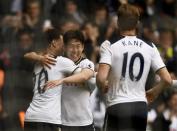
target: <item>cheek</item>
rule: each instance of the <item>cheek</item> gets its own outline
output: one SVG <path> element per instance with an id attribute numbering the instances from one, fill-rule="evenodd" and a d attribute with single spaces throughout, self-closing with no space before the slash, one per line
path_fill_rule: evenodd
<path id="1" fill-rule="evenodd" d="M 81 52 L 85 51 L 84 50 L 84 47 L 80 47 L 79 50 Z"/>
<path id="2" fill-rule="evenodd" d="M 67 49 L 65 52 L 68 57 L 72 56 L 71 55 L 71 51 Z"/>
<path id="3" fill-rule="evenodd" d="M 65 52 L 67 53 L 72 51 L 72 49 L 70 48 L 65 48 Z"/>
<path id="4" fill-rule="evenodd" d="M 81 49 L 80 48 L 79 53 L 82 53 L 83 51 L 83 49 Z"/>

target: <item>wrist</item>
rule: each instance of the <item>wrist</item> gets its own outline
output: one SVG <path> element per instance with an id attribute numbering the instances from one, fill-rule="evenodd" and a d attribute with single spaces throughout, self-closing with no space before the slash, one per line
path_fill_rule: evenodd
<path id="1" fill-rule="evenodd" d="M 65 78 L 64 78 L 63 79 L 62 78 L 60 82 L 62 83 L 60 84 L 63 84 L 67 83 Z"/>
<path id="2" fill-rule="evenodd" d="M 43 56 L 39 55 L 37 55 L 37 60 L 38 62 L 42 62 Z"/>

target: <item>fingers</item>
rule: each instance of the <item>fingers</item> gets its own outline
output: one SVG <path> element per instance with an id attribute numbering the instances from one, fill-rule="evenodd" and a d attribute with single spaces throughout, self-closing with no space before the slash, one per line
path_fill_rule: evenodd
<path id="1" fill-rule="evenodd" d="M 56 59 L 55 59 L 51 57 L 47 57 L 48 61 L 50 61 L 50 62 L 55 64 L 57 62 Z"/>
<path id="2" fill-rule="evenodd" d="M 52 81 L 47 82 L 44 86 L 44 90 L 45 90 L 55 87 L 57 85 Z"/>
<path id="3" fill-rule="evenodd" d="M 55 65 L 56 61 L 54 58 L 47 56 L 45 59 L 45 63 L 51 65 Z"/>
<path id="4" fill-rule="evenodd" d="M 44 89 L 46 90 L 52 88 L 53 88 L 61 84 L 61 82 L 56 80 L 52 81 L 45 82 L 47 83 L 44 85 Z"/>
<path id="5" fill-rule="evenodd" d="M 51 69 L 51 66 L 50 65 L 45 63 L 44 66 L 50 69 Z"/>
<path id="6" fill-rule="evenodd" d="M 54 65 L 55 65 L 56 61 L 55 59 L 49 56 L 44 56 L 43 62 L 44 66 L 45 66 L 50 69 L 51 69 L 51 66 Z"/>

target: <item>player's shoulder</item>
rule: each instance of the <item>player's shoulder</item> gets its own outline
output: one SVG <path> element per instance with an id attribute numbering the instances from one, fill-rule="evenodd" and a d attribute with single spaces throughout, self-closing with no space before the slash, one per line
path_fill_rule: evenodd
<path id="1" fill-rule="evenodd" d="M 83 59 L 83 61 L 82 59 L 80 63 L 87 63 L 85 64 L 89 63 L 93 63 L 92 64 L 94 63 L 90 60 L 86 58 Z"/>
<path id="2" fill-rule="evenodd" d="M 71 60 L 67 58 L 62 56 L 58 56 L 56 59 L 57 63 L 59 64 L 66 65 L 70 64 L 74 64 L 75 63 Z"/>
<path id="3" fill-rule="evenodd" d="M 86 58 L 85 58 L 79 63 L 82 64 L 92 64 L 94 63 L 90 60 Z"/>
<path id="4" fill-rule="evenodd" d="M 94 63 L 90 60 L 86 58 L 85 58 L 81 60 L 79 64 L 80 67 L 83 68 L 87 68 L 85 67 L 89 68 L 94 69 Z"/>
<path id="5" fill-rule="evenodd" d="M 155 46 L 152 41 L 146 40 L 142 38 L 137 37 L 138 40 L 141 41 L 147 45 L 148 47 L 152 48 L 156 47 Z"/>
<path id="6" fill-rule="evenodd" d="M 125 37 L 126 36 L 118 36 L 117 41 L 112 43 L 111 44 L 111 48 L 114 48 L 115 46 L 119 46 L 123 39 L 124 41 Z"/>

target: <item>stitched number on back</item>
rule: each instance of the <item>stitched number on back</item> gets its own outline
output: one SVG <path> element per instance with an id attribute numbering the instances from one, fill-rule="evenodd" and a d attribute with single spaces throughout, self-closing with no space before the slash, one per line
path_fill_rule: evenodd
<path id="1" fill-rule="evenodd" d="M 48 81 L 48 73 L 47 72 L 44 68 L 40 71 L 38 81 L 37 80 L 37 85 L 38 93 L 41 94 L 45 92 L 45 90 L 43 88 L 44 84 Z"/>
<path id="2" fill-rule="evenodd" d="M 131 80 L 134 81 L 139 81 L 141 78 L 143 73 L 144 67 L 144 58 L 141 53 L 136 53 L 134 54 L 133 54 L 130 60 L 129 71 L 129 75 Z M 126 71 L 127 67 L 128 53 L 127 51 L 126 53 L 124 53 L 123 63 L 122 70 L 122 77 L 125 78 Z M 134 76 L 133 71 L 134 73 L 133 69 L 134 63 L 136 58 L 139 58 L 140 62 L 140 68 L 139 72 L 137 76 Z"/>

